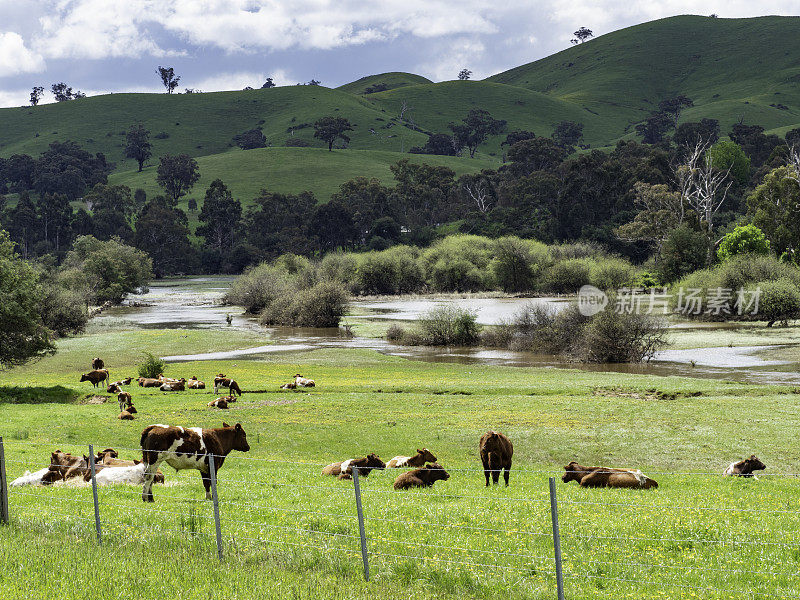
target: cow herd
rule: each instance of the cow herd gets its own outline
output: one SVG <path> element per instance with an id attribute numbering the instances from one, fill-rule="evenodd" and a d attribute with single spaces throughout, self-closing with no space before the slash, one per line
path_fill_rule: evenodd
<path id="1" fill-rule="evenodd" d="M 96 462 L 101 472 L 111 466 L 135 469 L 135 473 L 144 485 L 142 497 L 145 502 L 153 502 L 152 485 L 164 479 L 157 467 L 164 461 L 177 470 L 195 469 L 200 471 L 207 498 L 211 497 L 210 455 L 214 455 L 216 469 L 220 468 L 231 450 L 246 452 L 250 449 L 242 424 L 231 426 L 223 422 L 223 427 L 215 429 L 187 428 L 157 424 L 148 426 L 141 434 L 142 461 L 119 461 L 112 449 L 99 454 Z M 395 490 L 431 487 L 436 481 L 449 479 L 450 475 L 426 447 L 409 456 L 396 456 L 385 464 L 376 453 L 332 463 L 322 469 L 322 474 L 344 480 L 351 479 L 356 468 L 360 477 L 368 477 L 373 470 L 414 468 L 398 475 L 394 482 Z M 603 467 L 585 467 L 573 461 L 564 467 L 563 483 L 575 481 L 582 487 L 607 487 L 649 489 L 658 487 L 658 483 L 638 470 Z M 514 449 L 511 440 L 504 434 L 491 429 L 480 438 L 478 447 L 487 486 L 499 483 L 501 473 L 508 487 Z M 86 478 L 87 457 L 73 457 L 57 451 L 53 453 L 50 467 L 42 471 L 42 483 L 51 483 L 60 479 L 69 479 L 79 472 Z M 156 387 L 165 392 L 205 389 L 205 383 L 195 378 L 166 379 L 163 374 L 156 378 L 138 378 L 140 387 Z M 230 394 L 207 403 L 211 408 L 226 409 L 243 393 L 236 381 L 219 372 L 214 379 L 214 395 L 222 388 L 229 390 Z M 109 385 L 107 391 L 118 395 L 120 419 L 131 420 L 136 412 L 130 393 L 121 390 L 122 386 L 131 384 L 132 378 L 127 378 Z M 753 477 L 755 471 L 767 468 L 758 458 L 753 455 L 748 459 L 733 463 L 725 470 L 724 475 Z M 109 372 L 100 358 L 92 360 L 92 371 L 82 375 L 81 381 L 89 381 L 95 386 L 109 379 Z M 297 373 L 289 383 L 281 385 L 281 389 L 315 388 L 316 382 Z"/>

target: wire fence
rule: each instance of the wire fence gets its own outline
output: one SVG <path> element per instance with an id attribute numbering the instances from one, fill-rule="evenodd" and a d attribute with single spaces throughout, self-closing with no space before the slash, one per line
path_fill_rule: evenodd
<path id="1" fill-rule="evenodd" d="M 482 586 L 544 597 L 625 597 L 800 598 L 800 495 L 790 493 L 795 483 L 789 478 L 772 478 L 771 488 L 742 495 L 743 486 L 719 485 L 721 475 L 670 473 L 659 490 L 587 489 L 563 483 L 550 471 L 513 469 L 511 487 L 483 487 L 483 469 L 450 469 L 450 483 L 414 490 L 393 490 L 392 480 L 409 468 L 366 473 L 354 469 L 352 481 L 321 476 L 322 464 L 228 455 L 220 472 L 216 469 L 220 456 L 211 461 L 210 502 L 195 471 L 168 472 L 164 462 L 165 483 L 154 486 L 155 503 L 142 502 L 142 469 L 94 464 L 95 447 L 74 445 L 60 448 L 89 459 L 73 467 L 75 478 L 52 485 L 13 485 L 13 481 L 48 457 L 39 444 L 16 441 L 4 444 L 0 437 L 0 522 L 17 527 L 81 536 L 102 544 L 199 545 L 225 560 L 254 556 L 290 558 L 298 564 L 327 564 L 333 569 L 363 570 L 365 579 L 400 577 L 403 581 L 425 578 L 476 588 Z M 108 469 L 130 468 L 131 477 L 127 484 L 104 485 Z M 141 456 L 140 449 L 117 449 L 130 460 Z M 665 483 L 681 493 L 664 493 Z M 716 494 L 697 493 L 706 486 Z"/>

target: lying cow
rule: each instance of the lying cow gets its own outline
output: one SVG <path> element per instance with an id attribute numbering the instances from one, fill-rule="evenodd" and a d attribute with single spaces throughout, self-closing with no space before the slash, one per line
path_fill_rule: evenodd
<path id="1" fill-rule="evenodd" d="M 352 479 L 352 468 L 357 467 L 360 476 L 367 477 L 373 469 L 385 469 L 386 465 L 376 454 L 372 453 L 364 457 L 358 458 L 332 463 L 323 468 L 322 475 L 336 476 L 340 479 Z"/>
<path id="2" fill-rule="evenodd" d="M 479 439 L 479 455 L 481 456 L 487 488 L 490 484 L 490 475 L 494 484 L 499 484 L 500 470 L 503 470 L 504 479 L 507 487 L 509 484 L 509 477 L 513 454 L 513 445 L 509 438 L 503 434 L 492 430 L 490 430 Z"/>
<path id="3" fill-rule="evenodd" d="M 250 451 L 245 432 L 240 423 L 233 426 L 223 423 L 223 427 L 216 429 L 187 428 L 162 425 L 151 425 L 143 430 L 140 441 L 143 455 L 143 462 L 146 466 L 142 499 L 146 502 L 153 502 L 152 484 L 160 463 L 165 462 L 177 470 L 196 469 L 200 471 L 207 499 L 211 499 L 211 485 L 209 461 L 208 457 L 209 453 L 214 455 L 216 471 L 221 468 L 227 455 L 233 450 L 244 452 Z"/>
<path id="4" fill-rule="evenodd" d="M 186 383 L 188 389 L 205 389 L 205 383 L 199 380 L 193 375 Z"/>
<path id="5" fill-rule="evenodd" d="M 229 408 L 227 399 L 224 397 L 220 397 L 208 403 L 208 407 L 216 408 L 221 409 L 227 409 Z"/>
<path id="6" fill-rule="evenodd" d="M 87 373 L 82 374 L 81 378 L 79 382 L 88 381 L 92 383 L 95 388 L 101 383 L 109 379 L 109 374 L 108 370 L 104 369 L 100 369 L 98 370 L 94 370 Z"/>
<path id="7" fill-rule="evenodd" d="M 119 413 L 119 414 L 117 418 L 120 420 L 134 420 L 135 418 L 133 413 L 132 413 L 128 410 L 124 410 Z"/>
<path id="8" fill-rule="evenodd" d="M 444 470 L 442 466 L 434 462 L 433 464 L 429 464 L 424 467 L 398 475 L 393 485 L 395 490 L 403 490 L 418 487 L 431 487 L 436 481 L 449 479 L 450 475 Z"/>
<path id="9" fill-rule="evenodd" d="M 387 463 L 387 467 L 391 468 L 419 467 L 424 466 L 426 462 L 435 463 L 437 459 L 426 447 L 422 449 L 417 449 L 416 454 L 412 456 L 395 456 Z"/>
<path id="10" fill-rule="evenodd" d="M 169 392 L 176 391 L 185 391 L 185 379 L 175 381 L 165 382 L 161 384 L 159 390 Z"/>
<path id="11" fill-rule="evenodd" d="M 43 476 L 42 483 L 46 485 L 84 475 L 89 466 L 88 458 L 84 456 L 75 456 L 69 453 L 65 453 L 60 450 L 51 453 L 51 463 L 47 473 Z"/>
<path id="12" fill-rule="evenodd" d="M 240 396 L 243 394 L 237 382 L 230 378 L 217 376 L 214 380 L 214 394 L 217 394 L 219 388 L 228 388 L 230 391 L 232 396 L 236 394 Z"/>
<path id="13" fill-rule="evenodd" d="M 577 481 L 581 487 L 639 488 L 643 489 L 658 488 L 658 482 L 646 476 L 639 470 L 602 467 L 585 467 L 573 461 L 564 467 L 566 471 L 562 477 L 563 482 Z"/>
<path id="14" fill-rule="evenodd" d="M 148 378 L 140 377 L 138 380 L 139 386 L 147 388 L 148 387 L 160 387 L 162 384 L 161 380 L 153 378 Z"/>
<path id="15" fill-rule="evenodd" d="M 766 465 L 761 461 L 755 455 L 751 455 L 751 457 L 731 464 L 726 468 L 723 474 L 725 476 L 731 476 L 752 477 L 755 479 L 754 471 L 767 469 Z"/>
<path id="16" fill-rule="evenodd" d="M 297 389 L 297 384 L 295 381 L 291 381 L 293 382 L 286 383 L 280 386 L 280 389 L 289 390 L 293 390 Z"/>
<path id="17" fill-rule="evenodd" d="M 50 471 L 49 466 L 35 472 L 26 471 L 23 475 L 13 480 L 10 484 L 11 487 L 18 487 L 32 485 L 40 485 L 44 484 L 44 478 Z"/>
<path id="18" fill-rule="evenodd" d="M 315 381 L 311 379 L 305 378 L 300 374 L 295 374 L 294 379 L 297 387 L 315 387 Z"/>
<path id="19" fill-rule="evenodd" d="M 122 391 L 120 387 L 115 383 L 114 383 L 107 385 L 106 391 L 107 393 L 112 394 L 117 394 Z"/>

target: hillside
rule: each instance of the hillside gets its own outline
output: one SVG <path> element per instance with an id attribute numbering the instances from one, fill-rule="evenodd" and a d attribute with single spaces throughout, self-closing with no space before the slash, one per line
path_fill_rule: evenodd
<path id="1" fill-rule="evenodd" d="M 618 137 L 631 130 L 631 125 L 643 119 L 663 99 L 683 93 L 694 100 L 696 106 L 684 113 L 683 120 L 698 120 L 703 117 L 719 118 L 724 133 L 741 118 L 748 124 L 759 124 L 771 129 L 800 124 L 800 52 L 795 41 L 800 30 L 800 17 L 766 17 L 746 19 L 724 19 L 694 16 L 680 16 L 649 22 L 613 32 L 545 58 L 490 77 L 487 81 L 527 88 L 593 111 L 612 125 Z"/>
<path id="2" fill-rule="evenodd" d="M 370 86 L 385 85 L 387 90 L 394 89 L 405 86 L 432 83 L 429 79 L 416 74 L 401 72 L 390 72 L 374 75 L 366 76 L 344 85 L 340 86 L 336 89 L 353 94 L 365 94 L 365 90 Z"/>

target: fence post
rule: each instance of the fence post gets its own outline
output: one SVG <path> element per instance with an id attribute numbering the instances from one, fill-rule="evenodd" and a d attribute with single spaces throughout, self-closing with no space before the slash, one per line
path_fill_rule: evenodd
<path id="1" fill-rule="evenodd" d="M 97 538 L 98 544 L 102 544 L 102 538 L 98 496 L 96 479 L 95 458 L 93 447 L 90 443 L 89 448 L 89 461 L 93 495 L 94 510 Z"/>
<path id="2" fill-rule="evenodd" d="M 556 573 L 557 593 L 558 600 L 564 600 L 564 593 L 562 563 L 561 548 L 558 517 L 558 506 L 556 494 L 556 480 L 552 476 L 549 480 L 549 488 L 551 509 L 553 540 L 554 544 L 555 562 Z"/>
<path id="3" fill-rule="evenodd" d="M 359 527 L 361 550 L 364 569 L 364 573 L 365 581 L 369 581 L 369 568 L 367 548 L 365 531 L 359 479 L 358 471 L 358 467 L 352 467 L 352 471 Z"/>
<path id="4" fill-rule="evenodd" d="M 0 435 L 0 524 L 9 524 L 8 490 L 3 438 Z"/>
<path id="5" fill-rule="evenodd" d="M 221 527 L 217 489 L 217 482 L 214 455 L 209 453 L 209 463 L 211 483 L 212 498 L 216 533 L 216 541 L 219 560 L 223 561 L 223 549 L 221 531 Z"/>

